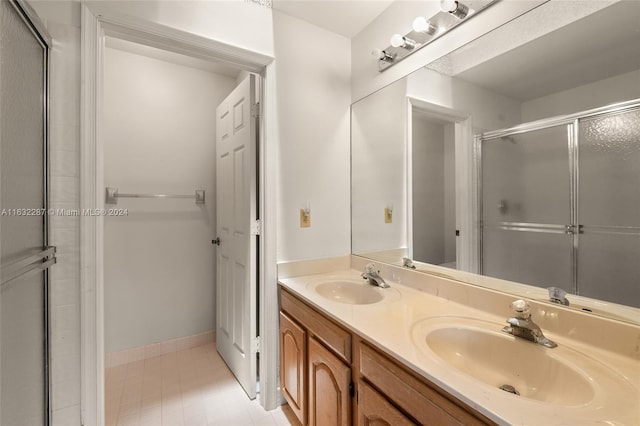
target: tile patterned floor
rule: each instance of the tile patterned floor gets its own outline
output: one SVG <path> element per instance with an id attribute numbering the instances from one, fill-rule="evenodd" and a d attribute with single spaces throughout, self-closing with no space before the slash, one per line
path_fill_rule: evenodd
<path id="1" fill-rule="evenodd" d="M 213 343 L 107 369 L 105 396 L 107 426 L 280 426 L 297 424 L 293 414 L 286 405 L 269 412 L 265 411 L 256 400 L 250 401 L 226 365 L 217 353 Z"/>

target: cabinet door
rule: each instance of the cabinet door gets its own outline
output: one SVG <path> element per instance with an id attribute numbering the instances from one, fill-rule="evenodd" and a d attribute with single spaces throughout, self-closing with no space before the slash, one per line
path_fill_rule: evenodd
<path id="1" fill-rule="evenodd" d="M 364 382 L 360 381 L 358 385 L 358 426 L 411 426 L 416 424 L 397 409 L 385 398 Z"/>
<path id="2" fill-rule="evenodd" d="M 302 424 L 306 424 L 307 407 L 306 400 L 306 373 L 305 369 L 306 355 L 306 332 L 282 312 L 280 312 L 280 379 L 282 392 L 291 409 Z"/>
<path id="3" fill-rule="evenodd" d="M 308 344 L 309 392 L 309 426 L 342 425 L 351 425 L 351 399 L 350 395 L 351 369 L 330 352 L 314 338 L 310 336 Z"/>

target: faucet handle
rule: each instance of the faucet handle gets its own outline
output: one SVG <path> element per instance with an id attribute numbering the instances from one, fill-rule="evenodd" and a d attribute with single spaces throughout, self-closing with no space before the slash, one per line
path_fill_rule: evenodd
<path id="1" fill-rule="evenodd" d="M 569 301 L 566 297 L 568 293 L 562 289 L 557 287 L 549 287 L 547 289 L 549 294 L 549 298 L 551 302 L 567 306 L 569 306 Z"/>
<path id="2" fill-rule="evenodd" d="M 531 312 L 530 314 L 531 307 L 528 301 L 520 299 L 514 301 L 510 304 L 510 308 L 514 311 L 516 318 L 523 319 L 527 319 L 531 317 Z"/>
<path id="3" fill-rule="evenodd" d="M 369 263 L 365 266 L 364 271 L 364 273 L 369 274 L 375 275 L 376 274 L 379 272 L 377 269 L 375 264 L 373 263 Z"/>

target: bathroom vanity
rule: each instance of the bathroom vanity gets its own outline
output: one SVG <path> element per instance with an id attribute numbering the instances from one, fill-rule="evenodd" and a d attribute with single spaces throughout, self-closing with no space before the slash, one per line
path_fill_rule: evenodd
<path id="1" fill-rule="evenodd" d="M 291 290 L 281 286 L 279 292 L 281 306 L 280 317 L 281 389 L 290 406 L 302 424 L 325 425 L 375 424 L 410 425 L 416 421 L 421 424 L 462 425 L 495 424 L 484 416 L 395 360 L 393 356 L 376 347 L 375 343 L 345 329 L 298 297 Z"/>
<path id="2" fill-rule="evenodd" d="M 303 425 L 431 424 L 446 425 L 509 424 L 595 424 L 602 421 L 630 425 L 639 423 L 640 351 L 635 345 L 640 339 L 640 327 L 532 302 L 532 316 L 547 336 L 559 344 L 557 348 L 548 348 L 505 333 L 502 329 L 511 313 L 509 305 L 514 296 L 389 265 L 378 265 L 389 288 L 373 287 L 360 277 L 366 260 L 352 255 L 345 269 L 345 259 L 332 266 L 328 263 L 320 267 L 312 261 L 309 268 L 281 264 L 279 283 L 280 315 L 281 392 Z"/>

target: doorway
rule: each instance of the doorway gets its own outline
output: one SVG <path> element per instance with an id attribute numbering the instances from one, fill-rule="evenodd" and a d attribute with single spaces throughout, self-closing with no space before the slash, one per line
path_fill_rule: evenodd
<path id="1" fill-rule="evenodd" d="M 416 261 L 469 272 L 477 272 L 478 234 L 477 224 L 468 215 L 477 208 L 476 191 L 472 184 L 475 180 L 474 149 L 470 115 L 411 97 L 407 97 L 406 122 L 407 148 L 408 230 L 409 258 Z"/>
<path id="2" fill-rule="evenodd" d="M 158 357 L 168 357 L 171 352 L 213 342 L 250 397 L 255 399 L 257 360 L 251 344 L 256 337 L 256 235 L 249 232 L 256 215 L 256 142 L 257 134 L 255 110 L 259 78 L 237 69 L 118 39 L 107 37 L 104 66 L 103 134 L 104 138 L 104 175 L 109 194 L 104 221 L 105 345 L 107 368 Z M 243 350 L 240 357 L 231 356 L 236 348 Z M 107 379 L 107 389 L 115 383 Z"/>
<path id="3" fill-rule="evenodd" d="M 94 13 L 89 6 L 82 6 L 83 20 L 82 43 L 86 47 L 83 53 L 83 98 L 90 107 L 84 109 L 82 132 L 84 152 L 82 177 L 87 183 L 81 197 L 81 207 L 99 209 L 104 208 L 105 186 L 102 164 L 103 135 L 95 130 L 103 124 L 99 109 L 103 96 L 100 90 L 102 83 L 101 68 L 104 57 L 104 47 L 103 42 L 105 35 L 139 42 L 145 41 L 154 46 L 205 59 L 218 60 L 242 68 L 246 71 L 260 73 L 266 82 L 263 88 L 265 103 L 259 124 L 262 136 L 259 142 L 259 209 L 261 216 L 275 218 L 275 188 L 267 186 L 265 182 L 274 180 L 274 167 L 265 167 L 263 163 L 272 164 L 277 160 L 274 151 L 265 141 L 273 136 L 273 129 L 265 125 L 272 93 L 274 77 L 271 57 L 237 48 L 147 21 L 132 19 L 123 20 L 104 12 Z M 86 422 L 101 422 L 104 417 L 104 357 L 101 349 L 104 336 L 103 314 L 102 310 L 104 285 L 102 272 L 103 264 L 104 218 L 98 217 L 81 221 L 81 229 L 85 237 L 81 243 L 83 256 L 83 284 L 87 289 L 83 294 L 83 329 L 82 334 L 83 382 L 84 388 L 82 396 Z M 266 337 L 261 345 L 260 370 L 260 404 L 268 410 L 278 405 L 277 384 L 277 320 L 277 294 L 275 286 L 265 286 L 267 282 L 276 282 L 275 250 L 266 250 L 275 246 L 274 220 L 266 220 L 262 225 L 263 233 L 260 239 L 258 253 L 259 261 L 262 266 L 259 277 L 260 334 Z"/>

